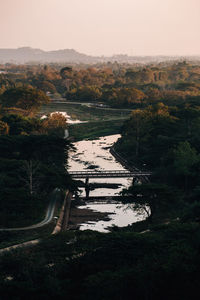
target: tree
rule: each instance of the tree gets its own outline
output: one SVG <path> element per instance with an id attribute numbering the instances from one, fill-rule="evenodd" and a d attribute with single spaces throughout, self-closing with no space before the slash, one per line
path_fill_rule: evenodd
<path id="1" fill-rule="evenodd" d="M 135 139 L 135 154 L 137 158 L 139 156 L 141 139 L 150 131 L 149 120 L 149 114 L 147 113 L 143 110 L 133 110 L 131 114 L 131 124 L 132 134 L 134 135 Z"/>
<path id="2" fill-rule="evenodd" d="M 124 125 L 122 131 L 122 137 L 117 144 L 117 147 L 128 155 L 129 158 L 134 159 L 140 160 L 150 165 L 159 166 L 161 157 L 166 153 L 170 146 L 174 144 L 173 134 L 174 134 L 177 127 L 176 122 L 177 119 L 172 115 L 171 115 L 168 107 L 162 103 L 158 103 L 158 104 L 146 107 L 145 109 L 136 109 L 132 111 L 130 118 Z"/>
<path id="3" fill-rule="evenodd" d="M 114 106 L 123 106 L 123 105 L 127 106 L 140 103 L 142 102 L 142 100 L 146 98 L 146 96 L 142 91 L 135 88 L 113 88 L 108 98 L 109 102 Z"/>
<path id="4" fill-rule="evenodd" d="M 127 201 L 127 197 L 123 202 L 127 203 L 127 202 L 132 204 L 132 208 L 142 214 L 146 213 L 148 217 L 150 220 L 158 213 L 160 213 L 164 211 L 167 212 L 172 205 L 179 200 L 179 195 L 176 190 L 175 190 L 164 184 L 160 184 L 148 183 L 149 184 L 145 184 L 136 186 L 132 185 L 129 189 L 125 189 L 122 191 L 122 195 L 127 196 L 132 196 L 132 198 L 128 200 Z"/>
<path id="5" fill-rule="evenodd" d="M 72 69 L 73 68 L 66 66 L 68 67 L 65 67 L 60 70 L 60 74 L 63 79 L 68 79 L 66 78 L 71 77 Z"/>
<path id="6" fill-rule="evenodd" d="M 34 161 L 32 160 L 28 161 L 24 160 L 21 169 L 22 170 L 24 174 L 23 175 L 25 176 L 21 176 L 21 179 L 25 184 L 29 191 L 30 195 L 31 195 L 36 191 L 39 186 L 39 183 L 40 181 L 37 173 L 40 167 L 40 163 L 38 161 Z M 41 173 L 41 170 L 40 171 Z"/>
<path id="7" fill-rule="evenodd" d="M 39 110 L 41 105 L 49 102 L 49 98 L 41 91 L 34 88 L 26 87 L 20 87 L 16 88 L 12 88 L 8 90 L 5 91 L 0 97 L 0 99 L 2 106 L 3 111 L 7 111 L 8 112 L 14 108 L 20 109 L 20 114 L 27 115 L 33 115 Z"/>
<path id="8" fill-rule="evenodd" d="M 162 95 L 159 89 L 157 88 L 150 87 L 146 92 L 147 97 L 148 95 L 148 100 L 152 101 L 150 100 L 156 101 L 160 101 L 160 100 L 162 96 Z"/>
<path id="9" fill-rule="evenodd" d="M 89 102 L 97 101 L 102 95 L 102 93 L 100 89 L 96 86 L 92 85 L 93 86 L 85 86 L 77 88 L 78 89 L 74 88 L 71 91 L 66 93 L 66 98 L 71 100 L 72 99 L 78 100 L 81 101 L 85 101 Z"/>
<path id="10" fill-rule="evenodd" d="M 64 132 L 67 128 L 67 118 L 61 113 L 53 113 L 45 119 L 44 120 L 42 124 L 42 130 L 43 132 L 48 134 L 55 135 L 62 137 L 64 137 Z"/>
<path id="11" fill-rule="evenodd" d="M 122 131 L 122 138 L 119 142 L 119 144 L 124 142 L 126 145 L 125 147 L 127 151 L 131 150 L 132 156 L 136 157 L 137 158 L 141 155 L 142 147 L 144 140 L 147 140 L 148 136 L 149 136 L 152 129 L 151 122 L 151 112 L 146 109 L 142 110 L 140 109 L 136 109 L 131 112 L 131 114 L 130 118 L 124 125 Z"/>
<path id="12" fill-rule="evenodd" d="M 35 132 L 39 132 L 40 130 L 41 124 L 41 120 L 34 118 L 30 118 L 26 117 L 16 114 L 7 114 L 2 117 L 2 121 L 7 123 L 9 127 L 9 135 L 10 135 L 29 134 Z"/>
<path id="13" fill-rule="evenodd" d="M 56 89 L 54 85 L 55 84 L 53 84 L 50 82 L 46 80 L 42 81 L 39 81 L 37 85 L 37 87 L 41 90 L 45 92 L 56 93 Z"/>
<path id="14" fill-rule="evenodd" d="M 200 111 L 199 107 L 192 107 L 191 105 L 187 104 L 183 106 L 185 107 L 179 109 L 177 113 L 178 116 L 181 120 L 181 127 L 180 129 L 183 135 L 187 138 L 189 138 L 197 133 L 197 135 L 199 135 L 199 131 L 197 132 L 197 129 L 199 129 L 199 124 L 198 124 L 200 120 Z"/>
<path id="15" fill-rule="evenodd" d="M 195 149 L 191 147 L 190 143 L 187 141 L 183 142 L 180 142 L 177 147 L 173 150 L 174 158 L 174 163 L 173 165 L 174 169 L 174 173 L 178 175 L 179 176 L 184 178 L 184 188 L 187 193 L 188 190 L 188 183 L 189 177 L 194 176 L 195 176 L 195 171 L 194 166 L 198 164 L 200 161 L 200 157 L 196 150 Z"/>
<path id="16" fill-rule="evenodd" d="M 5 135 L 9 134 L 9 125 L 6 123 L 0 120 L 0 135 Z"/>

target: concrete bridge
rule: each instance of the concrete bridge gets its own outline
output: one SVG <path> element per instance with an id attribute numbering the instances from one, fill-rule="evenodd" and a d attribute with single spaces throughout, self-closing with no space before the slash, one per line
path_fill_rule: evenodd
<path id="1" fill-rule="evenodd" d="M 87 170 L 85 171 L 69 171 L 69 173 L 72 177 L 74 179 L 86 179 L 86 184 L 88 184 L 89 180 L 89 178 L 122 178 L 126 177 L 133 178 L 147 178 L 153 174 L 150 172 L 138 171 L 120 170 L 100 170 L 102 171 L 94 170 Z"/>
<path id="2" fill-rule="evenodd" d="M 129 178 L 133 178 L 133 185 L 137 179 L 139 179 L 144 182 L 148 182 L 148 177 L 152 175 L 152 173 L 150 172 L 138 171 L 132 170 L 134 171 L 128 170 L 86 170 L 84 171 L 69 171 L 69 173 L 73 179 L 85 179 L 85 183 L 86 199 L 89 199 L 90 188 L 89 179 L 92 178 L 125 178 L 125 177 Z"/>

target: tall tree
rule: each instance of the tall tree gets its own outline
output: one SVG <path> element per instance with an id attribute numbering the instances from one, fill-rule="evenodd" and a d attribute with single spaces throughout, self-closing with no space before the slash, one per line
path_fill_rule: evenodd
<path id="1" fill-rule="evenodd" d="M 187 141 L 183 142 L 180 142 L 173 152 L 174 154 L 174 170 L 175 174 L 184 178 L 184 182 L 183 183 L 185 191 L 187 192 L 188 190 L 189 177 L 195 176 L 195 171 L 194 166 L 200 162 L 200 156 L 195 149 L 191 147 L 190 143 Z"/>

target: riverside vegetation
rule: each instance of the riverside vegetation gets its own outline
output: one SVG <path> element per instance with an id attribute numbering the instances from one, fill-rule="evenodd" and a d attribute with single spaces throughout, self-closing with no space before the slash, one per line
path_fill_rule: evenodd
<path id="1" fill-rule="evenodd" d="M 199 65 L 185 62 L 178 62 L 174 64 L 162 64 L 145 67 L 131 66 L 109 65 L 110 69 L 105 71 L 105 67 L 76 69 L 68 67 L 56 72 L 58 82 L 66 82 L 59 91 L 72 99 L 83 101 L 90 100 L 81 97 L 81 84 L 98 83 L 101 94 L 90 96 L 95 101 L 99 101 L 105 88 L 108 96 L 112 92 L 109 103 L 113 106 L 134 108 L 121 130 L 122 136 L 115 146 L 115 150 L 127 158 L 129 163 L 153 171 L 151 182 L 140 186 L 133 186 L 122 192 L 126 195 L 132 195 L 131 208 L 133 202 L 139 213 L 149 207 L 149 219 L 121 229 L 116 227 L 108 234 L 88 231 L 83 232 L 75 231 L 62 233 L 52 237 L 47 237 L 38 245 L 33 248 L 17 250 L 6 254 L 0 257 L 0 290 L 2 299 L 63 299 L 67 297 L 74 299 L 142 299 L 195 299 L 199 292 L 200 266 L 200 226 L 199 222 L 200 208 L 199 199 L 200 137 L 200 99 L 199 90 L 200 80 Z M 49 140 L 50 146 L 55 147 L 54 139 L 58 139 L 61 144 L 59 152 L 45 143 L 44 154 L 49 156 L 42 157 L 40 162 L 46 164 L 46 160 L 58 162 L 59 170 L 56 185 L 63 188 L 62 174 L 63 155 L 57 155 L 63 153 L 63 138 L 52 136 L 53 132 L 60 134 L 60 130 L 54 130 L 48 117 L 46 126 L 42 121 L 22 115 L 18 109 L 18 114 L 2 113 L 1 146 L 2 160 L 10 159 L 11 174 L 7 174 L 6 166 L 0 176 L 10 176 L 8 181 L 12 192 L 21 187 L 20 182 L 16 183 L 12 175 L 16 170 L 20 159 L 30 161 L 31 156 L 30 145 L 36 145 L 30 141 L 40 139 L 40 143 L 35 146 L 35 153 L 40 157 L 39 145 L 43 139 Z M 19 127 L 18 137 L 10 135 L 17 127 L 17 121 L 13 126 L 10 117 L 33 124 L 32 130 Z M 55 74 L 51 70 L 57 66 L 42 68 L 34 65 L 29 78 L 40 74 Z M 23 73 L 21 84 L 27 79 L 27 66 L 22 66 Z M 47 190 L 55 185 L 53 180 L 48 183 Z M 133 94 L 129 97 L 130 89 L 138 89 L 139 92 L 132 90 Z M 30 136 L 30 132 L 37 132 L 36 137 Z M 46 169 L 38 169 L 39 176 Z M 40 75 L 37 84 L 44 78 Z M 14 74 L 12 78 L 13 81 L 18 75 Z M 46 177 L 52 178 L 49 172 Z M 41 132 L 49 133 L 43 136 Z"/>
<path id="2" fill-rule="evenodd" d="M 63 139 L 63 135 L 66 125 L 66 119 L 60 114 L 53 114 L 42 120 L 36 117 L 36 114 L 39 109 L 41 104 L 49 101 L 47 96 L 43 92 L 31 87 L 17 87 L 6 90 L 1 96 L 0 147 L 0 209 L 0 228 L 9 228 L 29 226 L 40 221 L 44 218 L 47 206 L 51 198 L 51 194 L 55 188 L 65 189 L 72 183 L 65 170 L 64 165 L 67 161 L 67 152 L 70 146 L 69 142 Z M 33 230 L 28 233 L 14 232 L 0 232 L 0 246 L 4 247 L 17 241 L 21 241 L 45 234 L 45 230 Z M 51 224 L 47 232 L 52 229 Z"/>

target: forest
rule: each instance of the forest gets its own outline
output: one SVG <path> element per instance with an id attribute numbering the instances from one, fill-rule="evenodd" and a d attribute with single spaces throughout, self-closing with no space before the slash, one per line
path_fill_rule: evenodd
<path id="1" fill-rule="evenodd" d="M 77 65 L 65 66 L 60 64 L 40 65 L 16 65 L 8 64 L 0 66 L 1 73 L 0 78 L 1 94 L 7 89 L 13 87 L 27 85 L 41 90 L 46 93 L 47 91 L 55 99 L 63 96 L 67 101 L 74 100 L 90 102 L 101 102 L 113 107 L 142 107 L 149 104 L 153 104 L 160 101 L 167 105 L 172 105 L 179 104 L 190 101 L 200 95 L 200 79 L 199 81 L 200 67 L 199 62 L 175 61 L 156 64 L 143 65 L 137 64 L 118 64 L 117 62 L 104 64 L 88 65 Z"/>
<path id="2" fill-rule="evenodd" d="M 41 221 L 44 217 L 51 198 L 56 188 L 65 191 L 71 184 L 71 180 L 66 172 L 65 165 L 67 162 L 67 154 L 70 147 L 70 142 L 63 138 L 66 127 L 66 119 L 62 114 L 58 113 L 50 114 L 42 119 L 37 115 L 41 105 L 49 102 L 49 99 L 44 92 L 29 86 L 13 86 L 5 90 L 0 97 L 0 164 L 0 228 L 11 228 L 29 226 Z M 28 235 L 18 232 L 15 233 L 0 231 L 0 248 L 17 242 L 26 240 Z M 37 236 L 40 235 L 39 231 L 30 233 Z M 62 203 L 57 203 L 58 207 Z"/>
<path id="3" fill-rule="evenodd" d="M 0 116 L 0 208 L 0 224 L 5 227 L 12 222 L 14 227 L 21 217 L 27 225 L 28 219 L 37 217 L 38 208 L 46 205 L 47 196 L 56 186 L 63 190 L 74 186 L 63 165 L 67 163 L 67 154 L 71 143 L 62 137 L 67 126 L 65 118 L 59 113 L 47 115 L 43 120 L 38 114 L 41 107 L 57 101 L 61 98 L 68 102 L 75 101 L 102 104 L 109 108 L 128 108 L 132 111 L 120 129 L 121 137 L 114 146 L 115 151 L 127 159 L 130 165 L 153 172 L 150 181 L 137 185 L 133 184 L 122 192 L 122 202 L 129 202 L 129 208 L 148 212 L 148 219 L 123 228 L 113 227 L 110 233 L 105 234 L 91 231 L 67 231 L 54 236 L 46 235 L 37 246 L 11 251 L 0 256 L 0 291 L 2 299 L 65 299 L 69 296 L 72 300 L 109 299 L 121 300 L 126 299 L 148 300 L 161 299 L 195 299 L 199 292 L 200 268 L 200 148 L 200 66 L 197 62 L 175 61 L 145 65 L 135 65 L 112 63 L 91 65 L 75 65 L 65 66 L 60 64 L 40 65 L 15 65 L 9 64 L 0 66 L 0 101 L 1 105 Z M 1 242 L 10 236 L 0 232 Z M 95 127 L 101 126 L 101 120 L 97 120 Z M 33 213 L 29 216 L 30 206 Z M 30 173 L 33 179 L 30 185 Z"/>

